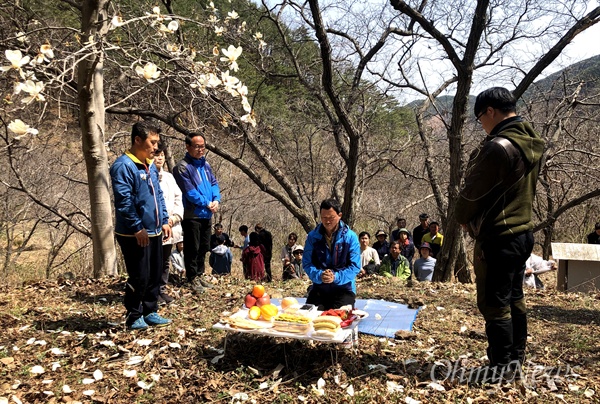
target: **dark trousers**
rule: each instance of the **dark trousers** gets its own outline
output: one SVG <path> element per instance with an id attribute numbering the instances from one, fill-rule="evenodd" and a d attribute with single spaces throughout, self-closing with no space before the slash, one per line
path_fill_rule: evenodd
<path id="1" fill-rule="evenodd" d="M 484 243 L 476 242 L 474 256 L 474 267 L 476 275 L 477 297 L 478 308 L 483 315 L 486 323 L 486 332 L 488 339 L 488 357 L 492 366 L 506 365 L 513 361 L 524 362 L 527 336 L 527 327 L 526 306 L 523 291 L 523 279 L 526 261 L 532 252 L 534 241 L 532 232 L 526 232 L 517 235 L 486 240 Z"/>
<path id="2" fill-rule="evenodd" d="M 265 277 L 265 281 L 270 282 L 272 282 L 273 278 L 272 279 L 271 262 L 271 257 L 268 257 L 268 260 L 266 257 L 265 260 L 264 264 L 265 268 L 265 272 L 266 276 Z"/>
<path id="3" fill-rule="evenodd" d="M 199 275 L 203 275 L 205 271 L 205 256 L 209 250 L 211 231 L 211 219 L 184 219 L 182 222 L 182 228 L 184 235 L 184 262 L 186 269 L 187 278 L 191 282 Z"/>
<path id="4" fill-rule="evenodd" d="M 341 290 L 333 292 L 329 291 L 323 291 L 317 288 L 311 286 L 309 289 L 306 304 L 314 304 L 320 310 L 336 309 L 346 305 L 350 305 L 354 307 L 356 295 L 353 292 L 345 290 Z"/>
<path id="5" fill-rule="evenodd" d="M 173 244 L 167 244 L 162 246 L 162 254 L 163 258 L 162 271 L 160 282 L 160 289 L 159 293 L 166 293 L 166 286 L 168 282 L 169 278 L 170 266 L 170 256 L 173 248 Z"/>
<path id="6" fill-rule="evenodd" d="M 149 245 L 145 247 L 139 246 L 135 237 L 128 237 L 117 235 L 116 237 L 121 249 L 123 255 L 128 276 L 125 293 L 124 304 L 127 311 L 127 318 L 126 323 L 129 325 L 140 317 L 147 315 L 158 310 L 158 306 L 157 302 L 163 261 L 162 256 L 162 237 L 158 236 L 149 238 Z"/>

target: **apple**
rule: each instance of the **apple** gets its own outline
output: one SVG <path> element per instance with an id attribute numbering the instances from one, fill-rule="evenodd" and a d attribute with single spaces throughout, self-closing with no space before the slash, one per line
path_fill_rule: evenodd
<path id="1" fill-rule="evenodd" d="M 250 308 L 256 305 L 257 303 L 257 299 L 250 293 L 248 293 L 245 298 L 245 306 L 248 308 Z"/>
<path id="2" fill-rule="evenodd" d="M 270 299 L 269 295 L 265 293 L 263 296 L 258 299 L 257 298 L 256 305 L 259 307 L 269 304 L 270 304 Z"/>

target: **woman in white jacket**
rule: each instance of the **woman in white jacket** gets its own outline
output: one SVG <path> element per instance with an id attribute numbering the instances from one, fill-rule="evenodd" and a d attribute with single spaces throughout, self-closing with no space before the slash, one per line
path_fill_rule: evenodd
<path id="1" fill-rule="evenodd" d="M 172 174 L 163 169 L 165 161 L 164 146 L 161 142 L 159 145 L 159 152 L 155 154 L 154 163 L 159 171 L 159 181 L 169 216 L 169 223 L 172 229 L 172 236 L 163 242 L 163 271 L 161 279 L 158 303 L 171 303 L 174 299 L 166 293 L 166 287 L 169 277 L 169 265 L 171 253 L 173 245 L 183 240 L 183 233 L 181 225 L 184 210 L 182 199 L 182 193 L 177 184 Z"/>

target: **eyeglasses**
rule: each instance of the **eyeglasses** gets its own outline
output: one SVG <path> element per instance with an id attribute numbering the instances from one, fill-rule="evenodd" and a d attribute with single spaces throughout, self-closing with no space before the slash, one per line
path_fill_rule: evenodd
<path id="1" fill-rule="evenodd" d="M 481 123 L 481 117 L 487 113 L 487 108 L 483 110 L 480 114 L 476 116 L 476 120 L 480 125 Z"/>
<path id="2" fill-rule="evenodd" d="M 190 145 L 190 147 L 196 150 L 201 150 L 206 148 L 205 144 L 199 145 L 201 144 L 196 144 L 194 145 Z"/>

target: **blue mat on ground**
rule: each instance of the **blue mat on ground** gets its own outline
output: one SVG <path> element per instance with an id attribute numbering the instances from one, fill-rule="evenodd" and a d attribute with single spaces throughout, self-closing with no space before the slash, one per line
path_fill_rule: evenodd
<path id="1" fill-rule="evenodd" d="M 406 305 L 383 300 L 363 299 L 356 299 L 355 308 L 368 312 L 369 316 L 361 321 L 359 327 L 359 332 L 372 335 L 394 338 L 395 332 L 399 330 L 412 331 L 412 327 L 418 313 L 419 309 L 411 309 Z M 307 298 L 297 298 L 298 302 L 304 304 Z M 279 305 L 279 299 L 271 299 L 272 303 Z"/>

